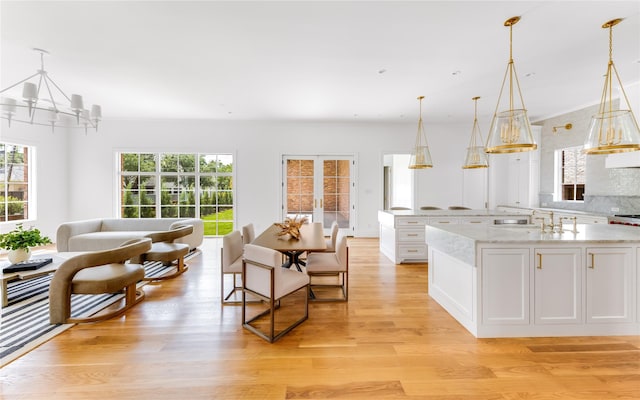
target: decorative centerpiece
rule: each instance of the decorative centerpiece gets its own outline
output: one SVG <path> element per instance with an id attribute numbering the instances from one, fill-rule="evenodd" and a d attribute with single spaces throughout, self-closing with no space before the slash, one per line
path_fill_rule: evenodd
<path id="1" fill-rule="evenodd" d="M 23 228 L 22 223 L 16 224 L 16 228 L 9 232 L 4 234 L 0 234 L 0 248 L 9 250 L 8 255 L 9 261 L 14 264 L 19 262 L 28 260 L 31 255 L 30 248 L 36 246 L 49 244 L 53 243 L 47 236 L 43 236 L 39 230 L 33 227 L 26 230 Z"/>
<path id="2" fill-rule="evenodd" d="M 300 231 L 300 227 L 308 221 L 307 217 L 303 217 L 298 220 L 298 216 L 292 218 L 286 217 L 283 223 L 275 223 L 281 230 L 278 234 L 279 237 L 286 238 L 288 234 L 293 239 L 299 240 L 301 235 Z"/>

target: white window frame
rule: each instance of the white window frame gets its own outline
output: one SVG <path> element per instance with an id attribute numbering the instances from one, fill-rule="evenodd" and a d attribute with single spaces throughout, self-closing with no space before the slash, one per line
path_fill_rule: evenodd
<path id="1" fill-rule="evenodd" d="M 7 172 L 3 172 L 4 178 L 4 192 L 0 195 L 4 196 L 4 203 L 5 215 L 1 217 L 4 219 L 0 223 L 5 224 L 12 224 L 36 220 L 37 218 L 37 210 L 36 175 L 36 147 L 20 143 L 5 142 L 1 142 L 5 149 L 4 164 L 0 168 L 6 168 L 7 157 L 6 156 L 6 148 L 10 146 L 16 146 L 28 149 L 26 162 L 27 170 L 26 175 L 28 179 L 26 183 L 27 187 L 27 199 L 25 202 L 25 206 L 27 209 L 27 218 L 9 220 L 8 207 L 8 201 L 7 203 L 9 184 Z"/>
<path id="2" fill-rule="evenodd" d="M 201 218 L 200 197 L 201 193 L 200 186 L 200 177 L 212 177 L 215 179 L 219 177 L 230 177 L 232 182 L 231 196 L 233 200 L 231 204 L 223 206 L 233 209 L 232 231 L 236 225 L 237 212 L 236 203 L 237 205 L 236 195 L 236 154 L 227 152 L 190 152 L 134 150 L 129 149 L 115 151 L 115 167 L 116 177 L 115 182 L 116 188 L 115 192 L 116 216 L 122 217 L 122 188 L 121 184 L 123 175 L 133 175 L 153 177 L 155 182 L 155 218 L 172 218 L 170 217 L 162 217 L 161 190 L 161 178 L 167 176 L 177 176 L 177 177 L 190 175 L 194 176 L 195 187 L 194 188 L 194 214 L 193 218 Z M 121 171 L 120 157 L 124 154 L 154 154 L 156 157 L 156 167 L 154 172 L 130 171 Z M 177 155 L 193 155 L 195 158 L 195 171 L 186 173 L 161 171 L 161 157 L 166 154 Z M 199 160 L 201 156 L 220 156 L 231 157 L 232 172 L 201 172 Z M 187 218 L 184 215 L 179 218 Z M 139 213 L 137 218 L 141 218 Z M 206 223 L 208 220 L 202 220 Z"/>
<path id="3" fill-rule="evenodd" d="M 582 146 L 570 146 L 566 147 L 555 149 L 554 156 L 554 202 L 572 202 L 583 203 L 585 200 L 567 200 L 563 199 L 563 174 L 562 153 L 563 151 L 572 150 L 577 150 L 582 149 Z M 581 184 L 583 184 L 585 188 L 585 194 L 586 192 L 586 182 Z"/>

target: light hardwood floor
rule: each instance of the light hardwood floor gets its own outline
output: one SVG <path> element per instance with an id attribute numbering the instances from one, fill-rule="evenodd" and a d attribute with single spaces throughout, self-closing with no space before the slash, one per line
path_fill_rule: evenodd
<path id="1" fill-rule="evenodd" d="M 427 265 L 395 265 L 379 253 L 377 239 L 350 239 L 350 294 L 348 303 L 311 303 L 309 319 L 273 345 L 240 328 L 241 310 L 238 306 L 221 307 L 219 295 L 219 240 L 207 239 L 200 255 L 189 261 L 189 271 L 175 279 L 145 286 L 146 299 L 121 317 L 100 323 L 76 326 L 3 368 L 0 395 L 4 399 L 381 399 L 640 399 L 640 337 L 594 337 L 475 339 L 427 295 Z"/>

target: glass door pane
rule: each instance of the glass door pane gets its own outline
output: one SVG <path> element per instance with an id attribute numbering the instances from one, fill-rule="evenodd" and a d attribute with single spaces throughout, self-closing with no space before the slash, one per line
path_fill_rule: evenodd
<path id="1" fill-rule="evenodd" d="M 307 217 L 309 222 L 322 222 L 325 230 L 325 235 L 329 234 L 330 227 L 333 221 L 337 221 L 341 229 L 351 229 L 354 210 L 352 205 L 353 191 L 352 177 L 353 171 L 353 156 L 284 156 L 283 171 L 284 186 L 283 195 L 284 202 L 283 209 L 283 216 L 289 217 L 302 216 Z"/>
<path id="2" fill-rule="evenodd" d="M 315 159 L 303 159 L 297 158 L 295 159 L 286 159 L 286 172 L 285 177 L 286 197 L 285 215 L 289 217 L 307 217 L 309 222 L 314 222 L 314 201 L 317 204 L 315 200 Z"/>
<path id="3" fill-rule="evenodd" d="M 350 160 L 323 159 L 323 219 L 322 219 L 325 229 L 329 229 L 334 220 L 338 222 L 340 228 L 346 229 L 350 227 L 350 192 L 351 182 Z"/>

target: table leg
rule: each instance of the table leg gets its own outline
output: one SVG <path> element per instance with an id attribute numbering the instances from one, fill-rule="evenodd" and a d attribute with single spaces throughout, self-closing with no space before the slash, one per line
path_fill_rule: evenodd
<path id="1" fill-rule="evenodd" d="M 281 266 L 284 268 L 291 268 L 292 265 L 295 265 L 298 271 L 302 273 L 302 270 L 300 266 L 300 264 L 305 265 L 304 261 L 300 260 L 299 257 L 305 251 L 292 251 L 290 252 L 283 252 L 287 257 L 287 261 Z"/>

